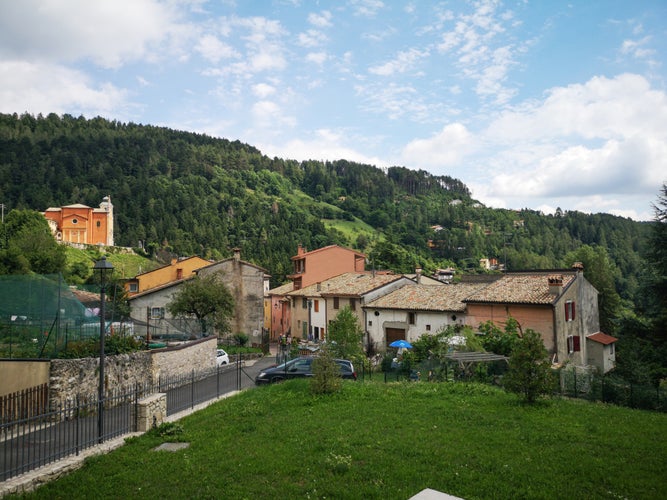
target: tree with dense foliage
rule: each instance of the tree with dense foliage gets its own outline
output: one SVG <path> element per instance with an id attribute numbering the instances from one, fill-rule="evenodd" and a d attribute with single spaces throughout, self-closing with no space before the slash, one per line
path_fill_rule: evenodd
<path id="1" fill-rule="evenodd" d="M 345 306 L 330 323 L 327 338 L 328 345 L 333 357 L 338 358 L 351 360 L 354 362 L 362 362 L 364 355 L 362 343 L 363 332 L 356 316 L 348 306 Z"/>
<path id="2" fill-rule="evenodd" d="M 539 396 L 551 393 L 555 387 L 555 380 L 544 344 L 540 334 L 531 329 L 527 329 L 515 345 L 509 360 L 509 368 L 503 379 L 503 385 L 508 391 L 518 394 L 528 403 L 534 403 Z"/>
<path id="3" fill-rule="evenodd" d="M 32 272 L 39 274 L 54 274 L 62 272 L 66 265 L 66 256 L 64 247 L 58 244 L 51 232 L 47 222 L 43 215 L 33 210 L 26 210 L 14 209 L 9 212 L 0 228 L 0 274 L 25 274 Z"/>
<path id="4" fill-rule="evenodd" d="M 234 299 L 229 290 L 218 274 L 211 274 L 203 277 L 197 276 L 183 283 L 181 289 L 174 295 L 172 300 L 167 306 L 167 310 L 175 317 L 184 318 L 194 316 L 201 326 L 201 331 L 204 335 L 209 332 L 208 327 L 212 326 L 220 336 L 230 331 L 229 321 L 234 313 Z"/>

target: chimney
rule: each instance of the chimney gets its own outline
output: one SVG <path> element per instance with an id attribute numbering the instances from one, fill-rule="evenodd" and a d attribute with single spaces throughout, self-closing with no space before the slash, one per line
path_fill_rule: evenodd
<path id="1" fill-rule="evenodd" d="M 416 283 L 419 284 L 421 283 L 422 268 L 417 268 L 415 269 L 416 277 Z"/>
<path id="2" fill-rule="evenodd" d="M 298 245 L 297 256 L 302 255 L 307 252 L 306 251 L 305 248 L 300 244 Z"/>
<path id="3" fill-rule="evenodd" d="M 549 294 L 558 296 L 561 292 L 563 287 L 563 276 L 553 276 L 548 278 Z"/>
<path id="4" fill-rule="evenodd" d="M 574 264 L 573 262 L 572 268 L 574 269 L 579 273 L 583 273 L 584 267 L 582 262 L 575 262 Z"/>
<path id="5" fill-rule="evenodd" d="M 233 256 L 234 260 L 239 261 L 240 261 L 240 259 L 241 249 L 237 247 L 233 249 Z"/>

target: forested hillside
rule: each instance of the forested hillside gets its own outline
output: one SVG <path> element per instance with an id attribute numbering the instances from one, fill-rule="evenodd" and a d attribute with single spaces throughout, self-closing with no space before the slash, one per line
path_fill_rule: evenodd
<path id="1" fill-rule="evenodd" d="M 479 258 L 495 258 L 509 269 L 569 267 L 568 258 L 583 245 L 594 247 L 598 257 L 607 258 L 616 288 L 623 298 L 634 300 L 641 266 L 640 254 L 649 225 L 605 214 L 589 215 L 572 211 L 549 216 L 528 209 L 520 211 L 490 209 L 472 199 L 466 186 L 457 179 L 399 167 L 383 169 L 347 161 L 323 162 L 269 158 L 248 144 L 165 128 L 51 114 L 47 116 L 0 115 L 0 201 L 7 211 L 16 208 L 43 211 L 48 207 L 79 203 L 97 207 L 105 194 L 111 196 L 116 216 L 116 244 L 137 247 L 140 241 L 151 254 L 163 249 L 177 254 L 219 258 L 229 256 L 232 247 L 241 247 L 243 258 L 269 269 L 276 286 L 291 272 L 290 256 L 295 255 L 298 243 L 311 250 L 334 242 L 368 253 L 370 266 L 408 272 L 419 266 L 428 271 L 451 265 L 470 272 L 479 272 Z"/>

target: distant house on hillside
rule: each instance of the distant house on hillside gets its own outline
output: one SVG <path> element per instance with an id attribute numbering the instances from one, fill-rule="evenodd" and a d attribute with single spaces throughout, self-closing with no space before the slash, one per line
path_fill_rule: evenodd
<path id="1" fill-rule="evenodd" d="M 287 277 L 293 281 L 295 290 L 346 272 L 363 272 L 365 268 L 365 255 L 356 251 L 336 245 L 332 245 L 308 252 L 299 244 L 296 256 L 291 257 L 294 268 L 293 274 Z"/>
<path id="2" fill-rule="evenodd" d="M 47 221 L 51 230 L 57 241 L 80 244 L 114 246 L 114 222 L 113 207 L 109 196 L 105 196 L 100 204 L 99 208 L 93 208 L 80 204 L 76 204 L 59 207 L 48 207 L 43 214 Z"/>

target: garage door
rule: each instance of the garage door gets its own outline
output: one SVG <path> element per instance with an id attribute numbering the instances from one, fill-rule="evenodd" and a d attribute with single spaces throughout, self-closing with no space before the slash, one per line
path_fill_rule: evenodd
<path id="1" fill-rule="evenodd" d="M 387 345 L 396 340 L 406 340 L 405 333 L 405 329 L 391 328 L 386 328 L 386 341 Z"/>

